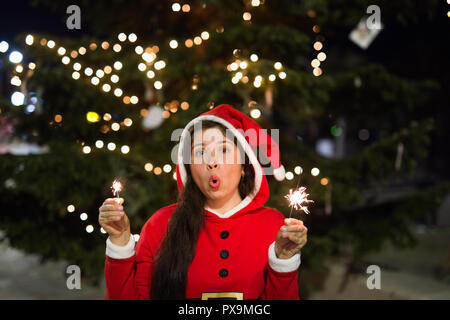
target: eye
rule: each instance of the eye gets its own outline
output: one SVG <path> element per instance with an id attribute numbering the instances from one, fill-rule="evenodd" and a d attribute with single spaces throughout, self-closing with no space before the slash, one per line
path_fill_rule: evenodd
<path id="1" fill-rule="evenodd" d="M 195 151 L 194 155 L 197 156 L 202 156 L 204 151 L 205 150 L 198 150 L 196 151 Z"/>

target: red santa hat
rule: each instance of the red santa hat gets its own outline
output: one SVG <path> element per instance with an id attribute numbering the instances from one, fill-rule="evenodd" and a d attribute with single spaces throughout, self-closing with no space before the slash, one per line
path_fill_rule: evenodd
<path id="1" fill-rule="evenodd" d="M 257 147 L 259 148 L 259 152 L 265 156 L 270 162 L 273 174 L 276 180 L 281 181 L 285 178 L 285 169 L 280 160 L 280 153 L 278 145 L 267 132 L 260 127 L 257 123 L 241 112 L 226 104 L 222 104 L 204 113 L 190 121 L 184 129 L 181 135 L 178 151 L 177 162 L 177 181 L 179 189 L 186 183 L 187 175 L 185 166 L 183 162 L 183 148 L 186 138 L 189 134 L 189 128 L 202 121 L 207 120 L 218 122 L 224 126 L 232 132 L 246 153 L 255 171 L 255 191 L 259 191 L 264 174 L 260 163 L 256 155 Z"/>

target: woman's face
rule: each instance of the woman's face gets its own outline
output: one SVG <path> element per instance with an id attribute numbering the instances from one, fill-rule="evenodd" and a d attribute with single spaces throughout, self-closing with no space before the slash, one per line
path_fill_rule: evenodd
<path id="1" fill-rule="evenodd" d="M 199 188 L 208 200 L 217 201 L 226 201 L 238 197 L 240 198 L 238 187 L 243 171 L 243 167 L 240 162 L 241 157 L 239 149 L 231 140 L 227 139 L 219 128 L 214 127 L 202 130 L 198 130 L 194 133 L 192 141 L 190 170 L 194 181 Z"/>

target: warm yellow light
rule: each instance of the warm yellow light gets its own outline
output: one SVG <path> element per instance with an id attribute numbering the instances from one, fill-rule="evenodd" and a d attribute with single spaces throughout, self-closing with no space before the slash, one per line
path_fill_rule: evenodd
<path id="1" fill-rule="evenodd" d="M 55 43 L 53 40 L 49 40 L 47 43 L 47 46 L 52 49 L 53 48 L 54 48 L 56 44 Z"/>
<path id="2" fill-rule="evenodd" d="M 80 216 L 80 220 L 84 221 L 87 220 L 88 216 L 86 213 L 81 213 Z"/>
<path id="3" fill-rule="evenodd" d="M 26 44 L 31 46 L 32 45 L 34 41 L 34 37 L 33 36 L 29 34 L 29 35 L 26 36 L 25 41 Z"/>
<path id="4" fill-rule="evenodd" d="M 184 4 L 182 7 L 182 11 L 185 12 L 189 12 L 190 10 L 190 6 L 188 4 Z"/>
<path id="5" fill-rule="evenodd" d="M 137 104 L 139 100 L 137 96 L 131 96 L 130 98 L 130 102 L 133 104 Z"/>
<path id="6" fill-rule="evenodd" d="M 319 51 L 321 50 L 323 46 L 321 42 L 320 41 L 316 41 L 318 42 L 315 42 L 313 46 L 315 50 Z"/>
<path id="7" fill-rule="evenodd" d="M 250 112 L 251 117 L 256 119 L 260 117 L 261 115 L 261 111 L 258 109 L 252 109 Z"/>
<path id="8" fill-rule="evenodd" d="M 194 42 L 196 45 L 200 45 L 202 42 L 202 41 L 201 37 L 197 36 L 194 38 Z"/>
<path id="9" fill-rule="evenodd" d="M 120 130 L 120 124 L 116 122 L 111 124 L 111 128 L 113 131 L 117 131 Z"/>
<path id="10" fill-rule="evenodd" d="M 88 225 L 86 228 L 86 232 L 88 233 L 92 233 L 94 229 L 95 228 L 91 225 Z"/>
<path id="11" fill-rule="evenodd" d="M 129 152 L 130 150 L 129 146 L 125 145 L 124 144 L 121 148 L 121 152 L 124 154 L 130 153 Z"/>
<path id="12" fill-rule="evenodd" d="M 95 146 L 100 149 L 101 148 L 103 148 L 104 144 L 105 143 L 101 140 L 97 140 L 95 143 Z"/>
<path id="13" fill-rule="evenodd" d="M 276 80 L 276 76 L 274 74 L 270 74 L 269 77 L 269 81 L 273 81 L 272 82 Z"/>
<path id="14" fill-rule="evenodd" d="M 69 205 L 67 208 L 67 211 L 70 212 L 74 212 L 75 211 L 75 207 L 73 205 Z"/>
<path id="15" fill-rule="evenodd" d="M 317 56 L 317 59 L 320 61 L 324 61 L 326 58 L 326 54 L 324 52 L 320 52 Z"/>
<path id="16" fill-rule="evenodd" d="M 13 79 L 12 77 L 10 83 L 15 86 L 20 86 L 22 82 L 18 76 L 14 76 Z"/>
<path id="17" fill-rule="evenodd" d="M 130 97 L 129 96 L 125 96 L 123 97 L 123 101 L 125 104 L 129 104 L 130 102 Z"/>
<path id="18" fill-rule="evenodd" d="M 155 89 L 159 89 L 158 90 L 162 88 L 163 85 L 162 84 L 160 81 L 155 81 L 154 84 Z"/>
<path id="19" fill-rule="evenodd" d="M 60 123 L 62 120 L 62 116 L 58 114 L 54 117 L 55 122 Z"/>
<path id="20" fill-rule="evenodd" d="M 193 46 L 193 41 L 191 39 L 187 39 L 185 42 L 185 46 L 189 48 Z"/>
<path id="21" fill-rule="evenodd" d="M 136 46 L 135 51 L 137 54 L 141 55 L 144 51 L 143 47 L 141 46 Z"/>
<path id="22" fill-rule="evenodd" d="M 125 126 L 126 126 L 130 127 L 132 124 L 133 123 L 131 119 L 129 118 L 125 118 L 124 121 Z"/>
<path id="23" fill-rule="evenodd" d="M 210 39 L 209 38 L 209 33 L 207 31 L 203 31 L 201 34 L 201 38 L 204 40 Z"/>
<path id="24" fill-rule="evenodd" d="M 116 147 L 115 143 L 111 142 L 107 145 L 108 150 L 113 151 L 117 148 Z"/>
<path id="25" fill-rule="evenodd" d="M 96 50 L 97 48 L 97 44 L 95 43 L 91 43 L 89 47 L 92 51 Z"/>
<path id="26" fill-rule="evenodd" d="M 86 117 L 88 122 L 98 122 L 100 119 L 100 117 L 98 113 L 91 111 L 89 112 L 87 112 Z"/>
<path id="27" fill-rule="evenodd" d="M 275 64 L 274 62 L 274 67 L 276 70 L 280 70 L 282 67 L 282 66 L 281 62 L 276 62 Z"/>
<path id="28" fill-rule="evenodd" d="M 137 39 L 137 38 L 136 34 L 132 33 L 131 32 L 128 36 L 128 40 L 132 43 L 134 43 Z"/>
<path id="29" fill-rule="evenodd" d="M 326 185 L 328 184 L 329 180 L 326 178 L 322 178 L 320 182 L 321 184 L 325 186 Z"/>
<path id="30" fill-rule="evenodd" d="M 107 41 L 103 41 L 101 45 L 102 49 L 107 50 L 109 47 L 109 43 Z"/>
<path id="31" fill-rule="evenodd" d="M 252 20 L 251 19 L 251 13 L 247 12 L 244 12 L 243 16 L 243 20 L 246 21 Z"/>
<path id="32" fill-rule="evenodd" d="M 314 68 L 318 68 L 320 65 L 320 61 L 317 59 L 313 59 L 311 62 L 311 66 Z"/>
<path id="33" fill-rule="evenodd" d="M 91 78 L 91 83 L 94 85 L 98 85 L 100 81 L 99 78 L 98 78 L 94 76 L 94 77 Z"/>
<path id="34" fill-rule="evenodd" d="M 285 176 L 287 180 L 293 180 L 294 176 L 295 175 L 291 172 L 290 171 L 286 172 Z"/>
<path id="35" fill-rule="evenodd" d="M 178 42 L 176 40 L 172 40 L 169 42 L 169 46 L 173 49 L 176 49 L 178 46 Z"/>
<path id="36" fill-rule="evenodd" d="M 141 71 L 145 71 L 147 67 L 145 63 L 139 63 L 138 65 L 138 69 Z"/>
<path id="37" fill-rule="evenodd" d="M 70 63 L 70 58 L 66 56 L 64 56 L 61 61 L 62 61 L 62 63 L 66 65 Z"/>
<path id="38" fill-rule="evenodd" d="M 238 68 L 238 67 L 237 63 L 233 62 L 234 63 L 231 63 L 230 67 L 232 71 L 236 71 Z"/>
<path id="39" fill-rule="evenodd" d="M 181 7 L 179 3 L 173 3 L 172 5 L 172 9 L 175 13 L 176 12 L 180 11 Z"/>
<path id="40" fill-rule="evenodd" d="M 319 76 L 323 73 L 322 72 L 321 68 L 315 68 L 313 71 L 313 75 L 315 76 Z"/>
<path id="41" fill-rule="evenodd" d="M 160 167 L 156 167 L 154 170 L 154 172 L 156 175 L 160 175 L 162 173 L 162 169 Z"/>
<path id="42" fill-rule="evenodd" d="M 80 71 L 82 66 L 81 65 L 80 63 L 76 62 L 75 64 L 74 62 L 73 68 L 74 70 L 79 71 Z"/>
<path id="43" fill-rule="evenodd" d="M 105 69 L 103 69 L 105 74 L 109 74 L 113 71 L 112 70 L 111 66 L 108 65 L 103 68 Z"/>
<path id="44" fill-rule="evenodd" d="M 147 77 L 151 79 L 155 77 L 155 75 L 154 71 L 150 70 L 149 70 L 146 75 L 147 75 Z"/>
<path id="45" fill-rule="evenodd" d="M 103 117 L 103 120 L 108 121 L 110 121 L 112 117 L 111 114 L 107 113 L 105 113 Z"/>
<path id="46" fill-rule="evenodd" d="M 59 47 L 57 51 L 58 55 L 62 56 L 63 55 L 66 53 L 66 49 L 62 47 Z"/>
<path id="47" fill-rule="evenodd" d="M 153 165 L 150 163 L 146 163 L 144 167 L 146 171 L 151 172 L 153 169 Z"/>
<path id="48" fill-rule="evenodd" d="M 189 103 L 187 102 L 182 102 L 180 106 L 182 110 L 187 110 L 189 107 Z"/>
<path id="49" fill-rule="evenodd" d="M 80 73 L 76 71 L 75 70 L 72 74 L 72 78 L 76 80 L 78 80 L 80 77 Z"/>
<path id="50" fill-rule="evenodd" d="M 294 169 L 295 174 L 300 175 L 302 172 L 303 171 L 301 167 L 300 166 L 296 166 Z"/>
<path id="51" fill-rule="evenodd" d="M 120 88 L 116 88 L 114 91 L 114 95 L 118 97 L 120 97 L 123 93 L 123 92 Z"/>
<path id="52" fill-rule="evenodd" d="M 318 176 L 320 172 L 321 171 L 317 168 L 315 167 L 311 169 L 311 174 L 314 176 Z"/>
<path id="53" fill-rule="evenodd" d="M 104 71 L 100 69 L 99 68 L 96 72 L 96 76 L 99 78 L 102 78 L 104 75 Z"/>
<path id="54" fill-rule="evenodd" d="M 31 61 L 28 65 L 28 67 L 30 70 L 34 70 L 36 66 L 36 64 L 32 62 Z"/>
<path id="55" fill-rule="evenodd" d="M 240 68 L 244 70 L 245 69 L 246 69 L 248 65 L 246 61 L 242 61 L 239 66 Z"/>
<path id="56" fill-rule="evenodd" d="M 119 76 L 115 74 L 112 74 L 110 78 L 111 82 L 116 83 L 119 81 Z"/>
<path id="57" fill-rule="evenodd" d="M 93 74 L 93 70 L 91 68 L 87 67 L 84 71 L 85 75 L 90 76 Z"/>
<path id="58" fill-rule="evenodd" d="M 111 90 L 111 86 L 108 84 L 104 84 L 102 87 L 103 91 L 108 92 Z"/>
<path id="59" fill-rule="evenodd" d="M 119 70 L 121 70 L 123 65 L 122 64 L 120 61 L 115 61 L 113 65 L 114 69 Z"/>
<path id="60" fill-rule="evenodd" d="M 286 77 L 286 73 L 285 72 L 281 72 L 277 75 L 282 79 L 285 79 Z"/>
<path id="61" fill-rule="evenodd" d="M 113 49 L 113 51 L 118 52 L 120 52 L 122 47 L 121 46 L 120 44 L 114 44 Z"/>
<path id="62" fill-rule="evenodd" d="M 166 164 L 163 166 L 163 170 L 165 173 L 169 173 L 172 169 L 171 165 L 167 164 Z"/>
<path id="63" fill-rule="evenodd" d="M 83 153 L 88 154 L 91 152 L 91 148 L 88 146 L 84 146 L 83 149 Z"/>
<path id="64" fill-rule="evenodd" d="M 17 73 L 21 73 L 23 71 L 23 67 L 20 63 L 19 65 L 17 65 L 15 70 L 16 70 Z"/>
<path id="65" fill-rule="evenodd" d="M 258 61 L 258 56 L 256 54 L 252 54 L 250 57 L 250 59 L 253 63 L 254 62 Z"/>
<path id="66" fill-rule="evenodd" d="M 154 67 L 156 70 L 160 70 L 163 69 L 166 65 L 166 64 L 163 60 L 159 60 L 161 61 L 157 61 L 154 65 Z"/>
<path id="67" fill-rule="evenodd" d="M 123 42 L 125 41 L 127 37 L 125 33 L 120 33 L 118 36 L 119 41 Z"/>
<path id="68" fill-rule="evenodd" d="M 82 47 L 80 47 L 78 51 L 80 55 L 84 55 L 86 52 L 86 48 Z"/>

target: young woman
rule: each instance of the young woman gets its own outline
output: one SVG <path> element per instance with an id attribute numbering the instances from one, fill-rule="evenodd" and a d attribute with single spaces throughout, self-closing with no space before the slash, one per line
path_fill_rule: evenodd
<path id="1" fill-rule="evenodd" d="M 266 177 L 255 153 L 257 147 L 265 150 L 264 156 L 271 162 L 275 178 L 281 181 L 284 177 L 284 167 L 280 165 L 278 145 L 252 120 L 242 113 L 228 105 L 220 105 L 194 119 L 184 128 L 178 149 L 177 170 L 177 182 L 180 193 L 177 202 L 156 211 L 143 226 L 137 246 L 130 232 L 130 224 L 123 208 L 123 199 L 118 203 L 113 199 L 106 199 L 100 208 L 99 223 L 110 236 L 107 240 L 105 269 L 106 287 L 105 299 L 299 299 L 298 284 L 298 270 L 300 263 L 300 250 L 307 242 L 307 228 L 297 219 L 287 219 L 277 210 L 263 206 L 270 194 Z"/>

